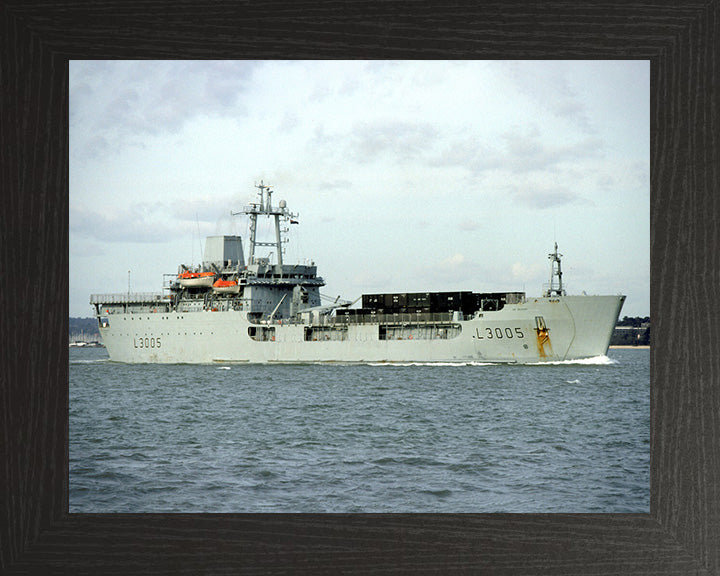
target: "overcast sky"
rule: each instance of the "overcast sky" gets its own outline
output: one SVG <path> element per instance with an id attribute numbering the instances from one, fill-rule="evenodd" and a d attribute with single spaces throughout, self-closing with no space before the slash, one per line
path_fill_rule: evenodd
<path id="1" fill-rule="evenodd" d="M 199 264 L 205 236 L 224 234 L 248 235 L 246 218 L 230 215 L 254 199 L 260 179 L 273 186 L 275 203 L 282 199 L 299 215 L 299 226 L 291 226 L 284 259 L 287 264 L 313 259 L 327 284 L 320 292 L 353 300 L 363 293 L 447 290 L 522 291 L 538 296 L 549 279 L 549 255 L 556 240 L 563 257 L 563 280 L 569 294 L 627 294 L 622 316 L 649 316 L 649 63 L 645 61 L 75 61 L 70 63 L 70 316 L 91 317 L 90 293 L 128 292 L 128 275 L 132 292 L 161 292 L 163 275 L 177 273 L 178 264 Z M 259 224 L 259 234 L 273 233 L 269 221 Z"/>

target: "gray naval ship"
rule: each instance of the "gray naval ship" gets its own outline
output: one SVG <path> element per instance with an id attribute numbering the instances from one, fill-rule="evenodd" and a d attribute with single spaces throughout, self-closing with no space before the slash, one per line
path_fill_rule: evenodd
<path id="1" fill-rule="evenodd" d="M 287 224 L 298 224 L 297 215 L 290 212 L 284 200 L 273 206 L 271 187 L 260 181 L 257 200 L 236 214 L 249 216 L 249 251 L 245 261 L 242 238 L 233 234 L 207 237 L 201 266 L 180 266 L 177 274 L 166 275 L 161 294 L 92 294 L 90 299 L 99 323 L 99 330 L 111 360 L 129 363 L 234 363 L 376 362 L 529 363 L 575 360 L 605 355 L 625 295 L 567 295 L 562 284 L 561 257 L 556 247 L 550 255 L 550 284 L 540 297 L 527 297 L 524 292 L 433 292 L 364 294 L 354 302 L 337 300 L 323 304 L 320 289 L 325 284 L 314 263 L 287 264 L 282 260 Z M 260 217 L 274 220 L 275 237 L 262 242 L 256 237 Z M 361 308 L 351 307 L 361 299 Z"/>

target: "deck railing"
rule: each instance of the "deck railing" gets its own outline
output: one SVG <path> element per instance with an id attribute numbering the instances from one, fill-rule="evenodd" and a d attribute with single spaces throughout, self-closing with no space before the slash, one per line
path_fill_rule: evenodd
<path id="1" fill-rule="evenodd" d="M 169 300 L 163 293 L 117 293 L 113 294 L 92 294 L 90 297 L 90 303 L 94 304 L 136 303 L 151 303 L 166 302 Z"/>

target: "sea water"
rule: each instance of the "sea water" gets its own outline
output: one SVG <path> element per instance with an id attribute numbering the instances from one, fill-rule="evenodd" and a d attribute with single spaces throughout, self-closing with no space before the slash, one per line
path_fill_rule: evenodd
<path id="1" fill-rule="evenodd" d="M 330 364 L 276 365 L 129 365 L 110 362 L 103 348 L 71 348 L 69 374 L 69 512 L 555 512 L 649 513 L 649 349 L 611 349 L 607 357 L 545 365 L 449 364 L 354 365 Z"/>

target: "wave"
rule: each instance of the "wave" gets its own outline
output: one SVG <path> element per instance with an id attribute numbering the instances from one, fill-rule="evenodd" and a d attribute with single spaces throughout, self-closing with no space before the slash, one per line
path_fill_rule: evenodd
<path id="1" fill-rule="evenodd" d="M 456 367 L 471 366 L 500 366 L 504 365 L 521 366 L 571 365 L 610 365 L 617 364 L 618 362 L 604 355 L 589 358 L 555 361 L 548 361 L 521 363 L 507 362 L 480 362 L 476 361 L 458 362 L 389 362 L 369 363 L 370 366 L 399 366 L 403 367 L 412 366 L 434 366 L 443 367 L 452 366 Z"/>
<path id="2" fill-rule="evenodd" d="M 484 366 L 488 366 L 495 365 L 495 363 L 485 362 L 381 362 L 377 363 L 368 363 L 369 366 L 395 366 L 399 367 L 420 366 L 445 367 Z"/>
<path id="3" fill-rule="evenodd" d="M 617 364 L 616 360 L 611 359 L 604 355 L 589 358 L 557 361 L 549 361 L 533 363 L 528 365 L 610 365 Z"/>

